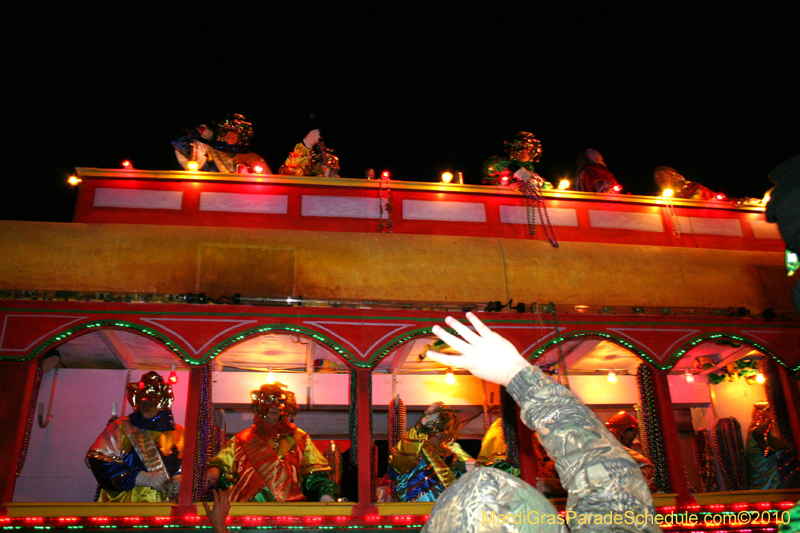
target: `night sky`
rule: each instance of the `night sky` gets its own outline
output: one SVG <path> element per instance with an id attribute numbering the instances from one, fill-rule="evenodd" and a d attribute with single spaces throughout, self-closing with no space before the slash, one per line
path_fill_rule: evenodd
<path id="1" fill-rule="evenodd" d="M 107 2 L 100 8 L 72 2 L 43 9 L 18 4 L 5 18 L 3 123 L 6 128 L 0 219 L 70 221 L 76 193 L 65 182 L 75 167 L 119 168 L 122 159 L 130 159 L 138 169 L 179 170 L 169 141 L 185 128 L 218 120 L 233 112 L 243 113 L 255 126 L 253 146 L 275 169 L 311 127 L 319 127 L 328 146 L 340 157 L 343 177 L 363 178 L 365 168 L 390 169 L 394 180 L 435 181 L 443 170 L 463 171 L 466 183 L 479 183 L 483 159 L 503 153 L 502 139 L 522 129 L 536 134 L 545 150 L 537 171 L 550 182 L 574 172 L 577 153 L 587 148 L 598 149 L 624 189 L 635 194 L 654 194 L 653 169 L 662 164 L 731 197 L 760 196 L 771 186 L 765 175 L 780 162 L 800 152 L 800 2 L 763 0 L 756 2 L 623 2 L 543 2 L 475 4 L 330 2 L 323 4 L 258 2 L 249 7 L 235 2 L 158 4 Z"/>

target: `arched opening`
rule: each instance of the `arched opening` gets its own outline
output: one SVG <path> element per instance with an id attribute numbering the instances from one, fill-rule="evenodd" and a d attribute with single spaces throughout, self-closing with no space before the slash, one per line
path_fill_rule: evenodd
<path id="1" fill-rule="evenodd" d="M 299 445 L 306 450 L 296 458 L 302 466 L 297 472 L 290 471 L 295 487 L 311 501 L 317 501 L 320 495 L 305 481 L 316 473 L 308 446 L 313 446 L 332 468 L 332 480 L 340 486 L 349 481 L 342 474 L 343 463 L 351 446 L 350 421 L 350 366 L 345 356 L 346 350 L 319 333 L 303 328 L 269 326 L 255 329 L 222 342 L 211 351 L 212 385 L 211 464 L 217 465 L 226 475 L 238 470 L 241 466 L 226 459 L 225 449 L 234 450 L 257 443 L 250 430 L 256 426 L 252 395 L 265 385 L 279 383 L 294 394 L 297 410 L 293 423 L 309 437 Z M 258 494 L 279 499 L 284 497 L 259 488 Z M 274 452 L 281 454 L 280 443 L 287 439 L 278 438 L 269 441 L 278 446 Z M 349 500 L 357 500 L 357 486 L 353 480 L 355 491 L 347 496 Z M 295 452 L 288 450 L 289 455 L 280 457 L 284 463 Z"/>
<path id="2" fill-rule="evenodd" d="M 740 335 L 711 333 L 693 338 L 677 348 L 661 369 L 666 372 L 672 404 L 671 410 L 678 433 L 682 466 L 684 465 L 689 491 L 694 493 L 736 490 L 756 490 L 779 489 L 797 485 L 798 479 L 780 474 L 781 467 L 792 461 L 788 455 L 779 457 L 779 451 L 794 448 L 783 439 L 763 437 L 764 432 L 774 431 L 775 424 L 770 426 L 771 411 L 763 409 L 764 402 L 774 401 L 779 407 L 782 401 L 780 387 L 775 370 L 774 356 L 757 342 Z M 644 351 L 628 342 L 623 343 L 609 335 L 586 332 L 553 340 L 544 347 L 533 352 L 535 363 L 569 386 L 604 422 L 620 411 L 639 419 L 641 451 L 655 463 L 659 460 L 648 447 L 647 432 L 659 433 L 645 424 L 642 409 L 642 398 L 652 397 L 653 391 L 637 379 L 638 369 L 643 362 Z M 778 392 L 770 397 L 769 386 Z"/>
<path id="3" fill-rule="evenodd" d="M 390 496 L 388 455 L 390 448 L 397 446 L 398 439 L 407 437 L 423 417 L 426 410 L 436 402 L 442 402 L 455 412 L 460 426 L 454 442 L 466 470 L 472 470 L 481 448 L 481 443 L 493 415 L 499 413 L 500 391 L 499 386 L 484 381 L 457 367 L 447 367 L 426 358 L 424 353 L 439 340 L 427 330 L 418 330 L 414 335 L 407 334 L 392 345 L 386 356 L 381 359 L 372 371 L 374 436 L 378 450 L 378 501 L 388 501 L 392 497 L 402 497 L 396 493 Z M 405 424 L 401 419 L 400 404 L 405 415 Z"/>
<path id="4" fill-rule="evenodd" d="M 174 399 L 172 410 L 175 422 L 184 426 L 186 413 L 188 388 L 188 369 L 178 354 L 176 346 L 169 338 L 150 330 L 121 322 L 97 322 L 79 326 L 53 336 L 42 344 L 36 353 L 41 369 L 41 378 L 32 427 L 25 454 L 19 459 L 25 463 L 14 486 L 13 502 L 93 502 L 97 494 L 97 481 L 84 462 L 88 450 L 112 419 L 129 415 L 132 410 L 127 398 L 126 383 L 138 381 L 146 372 L 156 371 L 167 381 L 172 374 Z"/>
<path id="5" fill-rule="evenodd" d="M 800 477 L 790 465 L 797 464 L 791 453 L 795 448 L 788 428 L 785 399 L 781 387 L 774 354 L 754 340 L 741 335 L 714 333 L 696 337 L 679 348 L 672 357 L 671 385 L 678 389 L 677 398 L 691 397 L 696 390 L 707 390 L 708 404 L 691 406 L 691 426 L 685 431 L 693 437 L 693 446 L 684 445 L 682 451 L 684 457 L 691 455 L 705 457 L 698 466 L 698 475 L 689 470 L 689 478 L 697 492 L 721 490 L 770 490 L 800 487 Z M 705 450 L 698 450 L 698 443 L 704 443 L 709 438 L 713 444 Z M 687 438 L 682 434 L 682 442 Z"/>

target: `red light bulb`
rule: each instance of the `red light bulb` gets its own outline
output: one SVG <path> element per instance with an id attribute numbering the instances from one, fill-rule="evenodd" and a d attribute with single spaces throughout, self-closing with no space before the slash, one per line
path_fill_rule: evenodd
<path id="1" fill-rule="evenodd" d="M 172 384 L 174 384 L 178 382 L 178 378 L 176 372 L 174 364 L 171 368 L 171 371 L 168 377 L 168 382 Z"/>
<path id="2" fill-rule="evenodd" d="M 264 172 L 264 167 L 260 165 L 255 165 L 254 168 L 254 172 L 257 174 L 263 174 Z"/>
<path id="3" fill-rule="evenodd" d="M 381 174 L 381 178 L 384 179 L 390 179 L 390 173 L 388 170 L 384 170 Z"/>
<path id="4" fill-rule="evenodd" d="M 716 195 L 716 199 L 719 200 L 724 200 L 726 198 L 725 194 L 721 193 L 719 193 Z"/>
<path id="5" fill-rule="evenodd" d="M 622 188 L 621 186 L 617 185 L 613 187 L 613 191 L 619 193 L 617 192 L 621 192 Z"/>
<path id="6" fill-rule="evenodd" d="M 122 163 L 122 166 L 123 168 L 128 170 L 133 169 L 133 167 L 132 163 L 128 160 L 124 160 Z"/>

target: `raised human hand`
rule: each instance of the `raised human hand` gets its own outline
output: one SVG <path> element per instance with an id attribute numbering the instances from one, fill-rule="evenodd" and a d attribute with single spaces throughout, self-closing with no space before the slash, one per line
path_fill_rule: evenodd
<path id="1" fill-rule="evenodd" d="M 313 147 L 314 145 L 318 143 L 321 137 L 320 130 L 318 129 L 314 129 L 309 132 L 305 137 L 303 141 L 304 145 L 309 149 Z"/>
<path id="2" fill-rule="evenodd" d="M 208 502 L 203 502 L 206 514 L 216 533 L 227 533 L 228 529 L 226 525 L 226 520 L 231 506 L 229 497 L 227 491 L 213 489 L 212 493 L 214 504 L 213 510 L 210 508 Z"/>
<path id="3" fill-rule="evenodd" d="M 472 313 L 468 312 L 465 316 L 475 328 L 474 332 L 450 316 L 445 319 L 446 324 L 457 332 L 460 337 L 450 334 L 438 325 L 432 328 L 433 333 L 462 355 L 448 355 L 428 350 L 427 357 L 446 366 L 456 367 L 465 369 L 479 378 L 506 386 L 519 371 L 532 365 L 521 356 L 516 348 L 509 341 L 486 326 Z"/>

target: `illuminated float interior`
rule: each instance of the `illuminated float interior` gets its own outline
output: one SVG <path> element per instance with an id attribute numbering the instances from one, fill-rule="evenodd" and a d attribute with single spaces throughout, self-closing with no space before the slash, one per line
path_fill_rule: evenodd
<path id="1" fill-rule="evenodd" d="M 252 423 L 248 393 L 273 377 L 295 392 L 300 409 L 296 421 L 324 452 L 333 441 L 347 459 L 355 442 L 358 465 L 371 464 L 373 443 L 378 443 L 377 465 L 356 471 L 345 465 L 350 501 L 330 504 L 234 504 L 230 525 L 281 529 L 293 527 L 371 528 L 420 526 L 433 504 L 377 503 L 370 483 L 385 470 L 389 402 L 403 399 L 411 426 L 431 402 L 444 400 L 470 422 L 460 434 L 463 447 L 475 455 L 486 426 L 499 415 L 500 389 L 460 371 L 420 359 L 432 325 L 470 309 L 514 343 L 524 355 L 570 387 L 604 421 L 622 409 L 642 420 L 643 398 L 651 401 L 661 453 L 652 458 L 668 489 L 653 496 L 660 513 L 693 512 L 715 517 L 707 531 L 774 528 L 776 513 L 800 498 L 799 489 L 730 491 L 718 460 L 714 467 L 715 490 L 704 490 L 695 447 L 697 431 L 733 417 L 746 440 L 754 403 L 767 400 L 770 385 L 784 398 L 791 442 L 798 442 L 800 328 L 781 269 L 783 248 L 776 229 L 763 221 L 763 207 L 560 191 L 545 191 L 549 218 L 560 246 L 556 248 L 532 225 L 524 197 L 509 190 L 457 184 L 429 184 L 318 178 L 250 177 L 207 174 L 82 169 L 74 224 L 4 222 L 3 248 L 15 259 L 3 274 L 2 401 L 16 407 L 1 415 L 10 432 L 1 472 L 5 483 L 0 518 L 6 528 L 197 527 L 208 525 L 189 482 L 173 504 L 92 504 L 97 484 L 82 461 L 87 449 L 114 411 L 120 416 L 131 410 L 124 401 L 124 384 L 152 369 L 175 377 L 175 420 L 206 440 L 195 442 L 184 461 L 197 482 L 210 427 L 218 426 L 229 436 Z M 741 511 L 765 511 L 766 523 L 732 520 Z M 523 478 L 536 484 L 535 464 L 521 456 Z M 643 386 L 642 366 L 650 373 Z M 760 372 L 772 383 L 755 380 Z"/>

